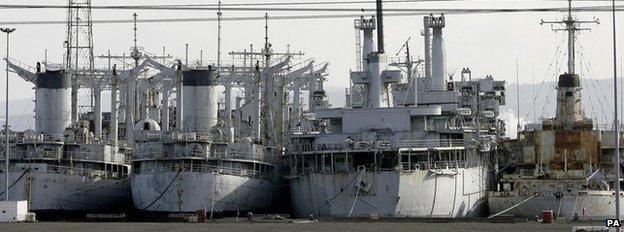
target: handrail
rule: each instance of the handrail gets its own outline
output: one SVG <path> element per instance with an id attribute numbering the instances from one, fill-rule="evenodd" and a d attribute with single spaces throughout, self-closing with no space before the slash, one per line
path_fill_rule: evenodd
<path id="1" fill-rule="evenodd" d="M 384 149 L 395 148 L 460 148 L 465 146 L 464 140 L 456 139 L 430 140 L 418 140 L 402 139 L 397 142 L 396 146 L 393 146 L 393 143 L 389 141 L 377 141 L 373 142 L 369 141 L 347 141 L 340 143 L 336 143 L 300 144 L 291 144 L 291 150 L 295 152 L 312 152 L 317 151 L 340 150 L 358 150 L 374 148 Z"/>
<path id="2" fill-rule="evenodd" d="M 441 140 L 399 140 L 398 145 L 398 147 L 403 148 L 425 148 L 446 147 L 463 147 L 464 145 L 464 140 L 456 139 L 443 139 Z"/>
<path id="3" fill-rule="evenodd" d="M 99 177 L 117 179 L 127 177 L 129 173 L 117 172 L 108 171 L 92 169 L 72 167 L 68 166 L 56 165 L 52 165 L 46 164 L 45 174 L 46 173 L 60 174 L 71 175 L 85 176 L 92 177 Z M 15 171 L 20 167 L 11 165 L 10 170 Z M 43 171 L 39 169 L 35 169 L 38 171 Z M 124 169 L 120 169 L 121 172 Z"/>
<path id="4" fill-rule="evenodd" d="M 176 141 L 186 141 L 191 142 L 195 141 L 206 142 L 210 142 L 214 139 L 211 133 L 199 132 L 177 132 L 175 133 L 171 133 L 169 138 L 168 139 Z"/>
<path id="5" fill-rule="evenodd" d="M 239 176 L 255 176 L 261 178 L 267 179 L 271 178 L 271 172 L 262 172 L 253 170 L 245 169 L 234 168 L 221 166 L 202 164 L 175 163 L 170 163 L 162 166 L 157 166 L 160 168 L 152 169 L 150 170 L 155 172 L 166 171 L 182 171 L 189 172 L 208 173 L 212 173 L 225 174 Z M 136 173 L 140 173 L 143 172 L 142 168 L 135 168 L 132 170 Z"/>
<path id="6" fill-rule="evenodd" d="M 132 159 L 145 159 L 168 158 L 191 158 L 195 157 L 204 158 L 210 158 L 231 159 L 246 160 L 263 162 L 267 162 L 268 159 L 266 155 L 262 154 L 246 153 L 229 153 L 225 152 L 213 153 L 204 155 L 203 151 L 201 154 L 190 152 L 183 154 L 177 155 L 165 154 L 162 150 L 156 149 L 151 149 L 148 151 L 144 150 L 139 153 L 141 154 L 135 154 Z"/>
<path id="7" fill-rule="evenodd" d="M 63 159 L 73 159 L 84 160 L 104 162 L 108 162 L 120 164 L 130 164 L 130 160 L 127 158 L 126 154 L 120 153 L 109 153 L 106 156 L 105 153 L 93 151 L 64 151 L 63 154 Z"/>
<path id="8" fill-rule="evenodd" d="M 45 151 L 34 152 L 30 153 L 31 154 L 35 153 L 35 155 L 29 155 L 29 153 L 29 152 L 22 150 L 15 150 L 11 152 L 11 159 L 22 159 L 35 160 L 37 159 L 48 160 L 52 159 L 57 160 L 76 160 L 97 162 L 106 163 L 112 163 L 122 165 L 129 165 L 131 162 L 127 155 L 122 153 L 115 153 L 117 154 L 109 153 L 111 154 L 105 157 L 103 152 L 89 151 L 66 151 L 62 152 L 54 151 Z M 4 160 L 5 156 L 4 152 L 0 152 L 0 159 Z"/>

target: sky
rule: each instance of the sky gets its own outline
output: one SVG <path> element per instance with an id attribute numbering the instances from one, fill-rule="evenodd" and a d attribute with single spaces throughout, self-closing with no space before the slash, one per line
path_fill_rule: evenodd
<path id="1" fill-rule="evenodd" d="M 563 72 L 565 66 L 563 53 L 557 52 L 557 47 L 566 46 L 562 32 L 554 33 L 549 26 L 539 24 L 541 19 L 554 20 L 564 17 L 562 12 L 537 13 L 447 14 L 444 32 L 447 67 L 449 73 L 459 72 L 463 67 L 469 67 L 473 72 L 473 77 L 492 75 L 497 79 L 515 82 L 518 73 L 520 83 L 553 81 L 557 73 Z M 349 70 L 355 67 L 355 52 L 353 19 L 344 19 L 321 19 L 277 20 L 269 21 L 269 36 L 275 50 L 286 50 L 288 45 L 292 51 L 304 51 L 307 58 L 313 58 L 318 62 L 330 62 L 327 87 L 344 87 L 348 85 Z M 140 23 L 138 27 L 138 44 L 150 53 L 161 54 L 164 45 L 167 53 L 177 57 L 184 57 L 185 43 L 189 44 L 189 60 L 197 60 L 202 49 L 205 60 L 216 60 L 217 30 L 216 22 L 178 22 L 174 23 Z M 66 33 L 66 25 L 15 25 L 17 31 L 11 34 L 11 57 L 31 65 L 44 59 L 44 50 L 47 49 L 49 63 L 62 63 L 63 43 Z M 612 75 L 611 15 L 605 12 L 584 12 L 576 15 L 581 19 L 599 18 L 600 25 L 589 25 L 592 31 L 583 31 L 579 37 L 586 67 L 591 66 L 585 78 L 609 79 Z M 413 56 L 423 56 L 422 15 L 415 15 L 384 18 L 386 51 L 391 58 L 409 37 Z M 222 26 L 222 45 L 223 63 L 227 64 L 231 59 L 226 53 L 246 49 L 251 44 L 261 48 L 264 38 L 264 21 L 223 21 Z M 384 8 L 482 8 L 565 7 L 566 1 L 499 1 L 453 1 L 433 2 L 385 3 Z M 117 24 L 93 24 L 94 50 L 96 55 L 104 54 L 109 50 L 114 54 L 128 53 L 132 43 L 132 23 Z M 130 19 L 135 11 L 141 19 L 159 18 L 216 17 L 216 11 L 174 11 L 93 9 L 93 19 Z M 66 9 L 0 9 L 0 21 L 39 20 L 66 20 Z M 216 3 L 218 1 L 166 0 L 137 0 L 129 1 L 93 0 L 93 5 L 203 4 Z M 33 85 L 12 74 L 9 100 L 34 98 Z M 263 11 L 245 12 L 225 11 L 222 17 L 265 16 Z M 314 5 L 314 7 L 374 8 L 374 2 L 363 4 L 337 5 Z M 293 0 L 224 0 L 223 3 L 280 2 L 298 2 Z M 269 12 L 269 16 L 312 14 L 321 14 L 325 12 Z M 40 0 L 35 4 L 66 5 L 68 1 Z M 574 2 L 575 6 L 606 5 L 610 2 Z M 12 0 L 1 4 L 34 4 L 31 0 Z M 5 79 L 0 77 L 0 91 L 4 93 Z M 624 24 L 624 16 L 618 12 L 618 23 Z M 96 58 L 96 65 L 104 66 L 107 62 Z M 5 55 L 5 46 L 0 46 L 0 54 Z M 624 55 L 624 46 L 620 46 L 618 52 Z M 624 34 L 616 41 L 621 45 Z M 2 35 L 0 45 L 7 41 Z M 516 60 L 519 66 L 516 72 Z"/>

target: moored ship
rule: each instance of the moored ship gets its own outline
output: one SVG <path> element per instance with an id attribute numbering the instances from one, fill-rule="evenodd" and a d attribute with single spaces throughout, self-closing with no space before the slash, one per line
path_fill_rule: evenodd
<path id="1" fill-rule="evenodd" d="M 36 129 L 17 133 L 10 131 L 10 147 L 9 190 L 8 195 L 10 200 L 27 200 L 29 210 L 44 216 L 58 216 L 64 213 L 77 214 L 104 212 L 118 212 L 129 209 L 130 193 L 128 177 L 130 166 L 124 154 L 124 149 L 99 138 L 95 138 L 86 121 L 82 120 L 72 123 L 70 95 L 72 80 L 62 68 L 49 68 L 42 72 L 38 64 L 37 73 L 18 72 L 26 79 L 36 83 Z M 12 65 L 12 69 L 21 70 L 16 66 Z M 8 184 L 3 179 L 0 185 Z M 3 148 L 2 155 L 7 155 Z M 0 195 L 8 194 L 2 191 Z"/>
<path id="2" fill-rule="evenodd" d="M 463 69 L 460 81 L 446 80 L 442 30 L 445 25 L 445 17 L 428 16 L 424 18 L 425 50 L 425 76 L 412 76 L 411 65 L 420 61 L 410 61 L 409 56 L 402 65 L 409 65 L 407 77 L 402 77 L 400 70 L 388 70 L 388 59 L 384 51 L 381 1 L 377 1 L 377 17 L 371 19 L 359 18 L 355 24 L 356 30 L 362 30 L 364 35 L 361 56 L 362 70 L 351 73 L 351 85 L 347 97 L 347 108 L 313 107 L 292 136 L 289 150 L 291 194 L 294 214 L 298 217 L 366 218 L 371 217 L 394 218 L 408 217 L 425 218 L 454 218 L 479 217 L 485 214 L 487 189 L 491 179 L 490 166 L 498 137 L 504 134 L 504 122 L 498 120 L 499 106 L 505 104 L 505 81 L 495 81 L 491 76 L 472 79 L 470 69 Z M 377 28 L 377 51 L 373 51 L 373 32 Z M 319 103 L 310 105 L 323 106 L 322 97 L 317 97 Z M 392 66 L 401 64 L 393 61 Z"/>
<path id="3" fill-rule="evenodd" d="M 555 218 L 576 220 L 589 219 L 602 219 L 614 217 L 615 185 L 613 160 L 615 153 L 615 130 L 598 127 L 593 120 L 585 116 L 581 102 L 581 78 L 575 71 L 575 37 L 582 23 L 589 23 L 598 21 L 580 21 L 572 17 L 570 0 L 568 15 L 564 20 L 544 23 L 557 23 L 566 25 L 564 29 L 568 34 L 568 55 L 567 72 L 558 77 L 556 100 L 556 117 L 545 119 L 539 124 L 531 124 L 526 126 L 517 139 L 503 142 L 501 153 L 508 156 L 504 159 L 509 161 L 498 175 L 498 184 L 488 195 L 490 212 L 495 216 L 504 214 L 528 218 L 541 217 L 542 211 L 551 211 Z"/>
<path id="4" fill-rule="evenodd" d="M 180 78 L 180 90 L 183 94 L 179 104 L 179 123 L 176 130 L 169 132 L 161 131 L 159 126 L 154 120 L 144 119 L 135 126 L 135 136 L 138 146 L 137 154 L 133 161 L 132 188 L 134 203 L 138 209 L 158 214 L 183 213 L 193 213 L 199 210 L 206 212 L 222 214 L 260 210 L 268 210 L 277 205 L 278 197 L 283 197 L 279 191 L 281 187 L 277 186 L 274 151 L 246 137 L 235 142 L 232 127 L 218 125 L 217 72 L 210 66 L 206 69 L 188 69 L 182 71 L 182 67 L 178 66 L 177 74 Z"/>

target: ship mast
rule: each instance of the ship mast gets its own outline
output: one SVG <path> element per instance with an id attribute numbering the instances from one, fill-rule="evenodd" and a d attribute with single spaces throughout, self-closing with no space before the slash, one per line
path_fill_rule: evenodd
<path id="1" fill-rule="evenodd" d="M 575 74 L 575 45 L 576 35 L 577 31 L 590 30 L 589 28 L 582 28 L 581 26 L 582 24 L 593 23 L 599 24 L 599 21 L 595 19 L 586 21 L 578 20 L 572 17 L 572 0 L 568 0 L 568 12 L 567 18 L 557 21 L 548 21 L 542 20 L 540 24 L 560 24 L 564 25 L 564 28 L 553 28 L 552 30 L 556 32 L 561 31 L 566 31 L 568 36 L 568 50 L 567 52 L 568 56 L 567 67 L 568 69 L 567 74 Z"/>
<path id="2" fill-rule="evenodd" d="M 557 88 L 557 102 L 555 119 L 549 127 L 553 129 L 586 129 L 591 130 L 593 126 L 592 120 L 586 118 L 583 112 L 581 102 L 581 93 L 580 78 L 575 72 L 575 47 L 576 33 L 585 30 L 591 30 L 588 28 L 581 28 L 582 24 L 594 23 L 599 24 L 598 20 L 581 21 L 572 17 L 572 9 L 571 0 L 568 0 L 568 13 L 566 19 L 555 21 L 548 21 L 542 20 L 540 24 L 551 24 L 552 30 L 556 32 L 561 31 L 567 32 L 568 38 L 568 53 L 567 72 L 559 76 Z M 554 25 L 563 25 L 563 28 L 555 28 Z"/>
<path id="3" fill-rule="evenodd" d="M 262 140 L 267 144 L 273 145 L 275 141 L 273 123 L 273 116 L 274 92 L 274 80 L 271 72 L 268 71 L 270 66 L 271 52 L 271 46 L 269 42 L 268 33 L 268 20 L 269 18 L 268 13 L 265 13 L 265 27 L 264 48 L 263 52 L 264 58 L 264 81 L 265 83 L 263 91 L 264 95 L 263 100 L 262 124 L 263 126 L 262 130 L 264 134 L 263 135 Z"/>
<path id="4" fill-rule="evenodd" d="M 568 73 L 573 74 L 571 73 L 575 73 L 575 30 L 577 29 L 571 14 L 571 0 L 568 0 L 568 16 L 567 20 L 565 20 L 566 29 L 565 29 L 568 33 L 568 64 L 567 62 L 568 69 Z"/>

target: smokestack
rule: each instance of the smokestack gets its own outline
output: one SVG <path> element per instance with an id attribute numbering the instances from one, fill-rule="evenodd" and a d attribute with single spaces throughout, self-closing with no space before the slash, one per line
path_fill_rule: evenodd
<path id="1" fill-rule="evenodd" d="M 71 94 L 72 78 L 68 75 L 66 75 L 64 70 L 51 70 L 49 69 L 44 72 L 37 73 L 36 84 L 36 109 L 35 114 L 37 131 L 46 135 L 62 135 L 66 128 L 70 126 L 71 122 Z"/>
<path id="2" fill-rule="evenodd" d="M 380 53 L 384 53 L 384 42 L 383 23 L 383 17 L 382 0 L 377 0 L 376 3 L 377 26 L 377 31 L 378 51 Z"/>
<path id="3" fill-rule="evenodd" d="M 373 52 L 373 50 L 375 42 L 373 38 L 373 30 L 375 29 L 375 25 L 376 21 L 374 16 L 369 19 L 365 19 L 366 18 L 362 17 L 359 19 L 360 23 L 357 27 L 357 28 L 363 31 L 362 57 L 363 69 L 363 70 L 367 70 L 368 65 L 367 58 L 368 60 L 368 55 Z"/>
<path id="4" fill-rule="evenodd" d="M 183 79 L 182 83 L 183 93 L 183 108 L 184 110 L 182 115 L 184 126 L 182 131 L 189 132 L 210 132 L 211 128 L 217 124 L 218 102 L 217 90 L 215 89 L 216 81 L 216 73 L 210 65 L 207 70 L 201 70 L 199 69 L 183 71 Z"/>
<path id="5" fill-rule="evenodd" d="M 434 29 L 432 29 L 433 34 L 432 39 L 432 47 L 431 58 L 432 62 L 431 67 L 431 90 L 437 91 L 441 91 L 446 89 L 445 82 L 445 74 L 446 70 L 444 49 L 443 32 L 442 32 L 445 25 L 445 19 L 443 14 L 439 17 L 435 17 L 431 16 L 431 22 L 430 27 Z"/>
<path id="6" fill-rule="evenodd" d="M 424 28 L 423 34 L 424 38 L 424 46 L 425 66 L 425 77 L 427 78 L 431 78 L 431 44 L 430 23 L 430 18 L 429 16 L 425 16 L 423 20 Z"/>

